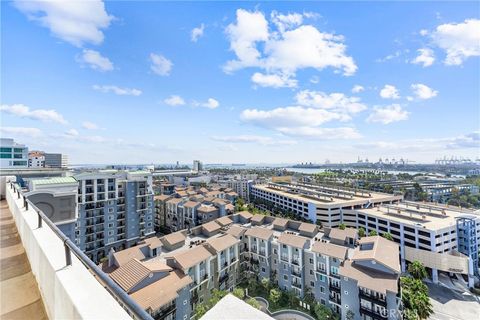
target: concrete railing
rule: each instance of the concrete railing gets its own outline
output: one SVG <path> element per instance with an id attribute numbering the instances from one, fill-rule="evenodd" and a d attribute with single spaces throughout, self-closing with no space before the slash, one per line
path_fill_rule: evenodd
<path id="1" fill-rule="evenodd" d="M 8 184 L 6 188 L 6 198 L 15 222 L 29 261 L 40 290 L 47 314 L 50 319 L 131 319 L 131 317 L 107 290 L 100 283 L 76 255 L 72 254 L 70 264 L 66 263 L 66 248 L 63 242 L 46 222 L 39 227 L 38 215 L 33 206 L 25 206 L 25 200 Z"/>

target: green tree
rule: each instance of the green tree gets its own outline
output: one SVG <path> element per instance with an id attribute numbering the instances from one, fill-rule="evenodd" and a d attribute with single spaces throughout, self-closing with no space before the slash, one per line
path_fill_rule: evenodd
<path id="1" fill-rule="evenodd" d="M 261 305 L 260 304 L 257 300 L 253 298 L 249 298 L 246 302 L 253 307 L 259 309 L 261 309 Z"/>
<path id="2" fill-rule="evenodd" d="M 200 318 L 210 309 L 207 306 L 207 304 L 197 304 L 194 311 L 196 315 L 196 318 Z"/>
<path id="3" fill-rule="evenodd" d="M 270 282 L 268 278 L 262 278 L 261 282 L 262 286 L 265 290 L 267 292 L 269 291 L 270 283 Z"/>
<path id="4" fill-rule="evenodd" d="M 366 233 L 364 228 L 362 227 L 361 226 L 358 230 L 358 234 L 360 238 L 364 237 Z"/>
<path id="5" fill-rule="evenodd" d="M 238 298 L 243 299 L 245 297 L 245 293 L 243 289 L 239 287 L 238 287 L 233 290 L 233 295 L 237 297 Z"/>
<path id="6" fill-rule="evenodd" d="M 333 312 L 330 308 L 323 305 L 319 303 L 317 303 L 314 308 L 314 312 L 317 317 L 317 319 L 321 320 L 325 320 L 334 319 Z"/>
<path id="7" fill-rule="evenodd" d="M 378 235 L 377 231 L 373 230 L 372 229 L 369 233 L 369 236 L 377 236 Z"/>
<path id="8" fill-rule="evenodd" d="M 422 263 L 416 260 L 415 259 L 408 267 L 408 271 L 414 279 L 417 279 L 422 280 L 426 278 L 427 278 L 428 275 L 426 270 Z"/>
<path id="9" fill-rule="evenodd" d="M 341 230 L 345 230 L 346 226 L 344 223 L 340 223 L 342 224 L 339 224 L 338 228 Z"/>
<path id="10" fill-rule="evenodd" d="M 270 292 L 269 297 L 270 301 L 276 304 L 278 303 L 281 297 L 281 291 L 276 289 L 271 289 Z"/>
<path id="11" fill-rule="evenodd" d="M 429 318 L 429 316 L 433 314 L 433 309 L 428 293 L 428 288 L 420 279 L 416 279 L 411 277 L 401 277 L 402 301 L 404 308 L 404 319 L 413 320 L 413 319 L 418 320 L 419 319 L 421 320 Z"/>
<path id="12" fill-rule="evenodd" d="M 390 233 L 386 232 L 385 231 L 382 235 L 382 237 L 388 240 L 393 241 L 393 237 Z"/>

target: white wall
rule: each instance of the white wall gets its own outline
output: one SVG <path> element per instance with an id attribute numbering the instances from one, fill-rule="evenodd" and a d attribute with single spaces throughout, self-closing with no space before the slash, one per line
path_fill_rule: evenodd
<path id="1" fill-rule="evenodd" d="M 42 228 L 37 228 L 37 213 L 30 208 L 27 212 L 23 207 L 23 199 L 18 199 L 8 184 L 6 190 L 6 198 L 13 216 L 34 275 L 38 284 L 49 319 L 131 319 L 127 313 L 72 253 L 72 265 L 67 267 L 65 263 L 65 253 L 63 243 L 48 226 L 45 222 Z"/>

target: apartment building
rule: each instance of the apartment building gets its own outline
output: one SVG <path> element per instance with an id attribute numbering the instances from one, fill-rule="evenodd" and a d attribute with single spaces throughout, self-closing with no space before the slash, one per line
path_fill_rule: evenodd
<path id="1" fill-rule="evenodd" d="M 33 168 L 41 168 L 45 167 L 45 159 L 44 152 L 40 151 L 32 151 L 28 153 L 28 167 Z"/>
<path id="2" fill-rule="evenodd" d="M 110 248 L 121 249 L 134 245 L 137 241 L 154 234 L 154 206 L 151 173 L 146 171 L 134 171 L 100 170 L 102 171 L 80 173 L 74 176 L 78 183 L 78 219 L 76 229 L 76 240 L 78 247 L 84 251 L 93 261 L 98 261 L 107 255 Z"/>
<path id="3" fill-rule="evenodd" d="M 236 179 L 220 180 L 219 183 L 222 186 L 232 189 L 240 197 L 247 201 L 249 201 L 250 197 L 250 187 L 254 184 L 253 180 L 244 179 L 240 178 L 241 179 Z"/>
<path id="4" fill-rule="evenodd" d="M 398 285 L 400 269 L 398 244 L 377 236 L 359 239 L 354 229 L 320 229 L 317 225 L 268 216 L 252 215 L 246 211 L 212 220 L 203 225 L 170 234 L 157 240 L 146 239 L 144 243 L 119 252 L 111 250 L 106 270 L 116 282 L 129 282 L 127 293 L 157 319 L 189 319 L 194 317 L 195 306 L 208 300 L 213 289 L 232 290 L 243 278 L 266 279 L 276 282 L 282 290 L 292 290 L 300 297 L 310 294 L 319 302 L 331 308 L 340 315 L 342 319 L 347 319 L 348 310 L 353 311 L 354 319 L 398 319 L 399 290 Z M 158 265 L 160 270 L 167 270 L 160 276 L 139 277 L 140 269 L 146 275 L 153 265 Z M 168 277 L 175 277 L 179 282 L 172 284 Z M 155 253 L 148 242 L 155 243 Z M 116 277 L 115 273 L 121 273 L 123 277 Z M 164 282 L 172 285 L 164 287 Z"/>
<path id="5" fill-rule="evenodd" d="M 391 234 L 395 242 L 400 244 L 402 270 L 406 270 L 407 261 L 419 260 L 428 268 L 434 282 L 438 281 L 438 271 L 467 275 L 469 279 L 469 286 L 473 285 L 474 275 L 478 275 L 478 252 L 480 248 L 480 210 L 475 211 L 470 209 L 432 203 L 425 203 L 405 201 L 400 203 L 390 204 L 381 204 L 371 208 L 365 208 L 343 211 L 342 221 L 348 226 L 365 229 L 367 233 L 375 231 L 379 234 L 386 232 Z"/>
<path id="6" fill-rule="evenodd" d="M 259 184 L 251 186 L 251 193 L 252 201 L 264 205 L 267 209 L 278 208 L 285 210 L 289 210 L 301 217 L 310 220 L 315 223 L 320 222 L 323 226 L 332 227 L 338 226 L 341 222 L 343 210 L 352 209 L 368 208 L 375 205 L 385 203 L 394 203 L 401 200 L 403 196 L 372 192 L 364 190 L 334 186 L 317 185 L 304 183 L 269 183 L 265 184 Z"/>
<path id="7" fill-rule="evenodd" d="M 4 138 L 0 138 L 0 168 L 28 168 L 28 149 L 25 145 L 16 143 L 14 139 Z"/>

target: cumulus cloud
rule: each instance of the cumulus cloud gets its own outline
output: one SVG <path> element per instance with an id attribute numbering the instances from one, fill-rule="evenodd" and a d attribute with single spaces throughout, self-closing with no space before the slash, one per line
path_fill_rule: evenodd
<path id="1" fill-rule="evenodd" d="M 451 137 L 446 145 L 448 149 L 457 149 L 470 148 L 474 148 L 478 149 L 480 146 L 480 131 L 476 131 L 471 133 L 459 136 L 452 138 Z"/>
<path id="2" fill-rule="evenodd" d="M 362 86 L 360 85 L 356 85 L 352 88 L 351 92 L 352 90 L 352 93 L 359 93 L 365 90 L 366 89 Z"/>
<path id="3" fill-rule="evenodd" d="M 349 97 L 342 93 L 334 93 L 328 94 L 323 92 L 317 91 L 303 90 L 296 94 L 295 98 L 298 104 L 305 106 L 323 109 L 327 109 L 344 114 L 354 114 L 362 111 L 367 108 L 365 104 L 361 103 L 360 98 L 356 97 Z"/>
<path id="4" fill-rule="evenodd" d="M 280 88 L 285 87 L 297 87 L 297 79 L 291 79 L 288 75 L 272 74 L 264 74 L 257 72 L 251 76 L 252 82 L 259 86 L 266 87 Z"/>
<path id="5" fill-rule="evenodd" d="M 151 69 L 155 74 L 163 76 L 167 76 L 170 75 L 171 70 L 173 66 L 173 63 L 168 59 L 162 55 L 153 53 L 150 54 L 151 65 Z"/>
<path id="6" fill-rule="evenodd" d="M 23 1 L 15 0 L 14 5 L 31 20 L 35 21 L 44 27 L 48 28 L 53 35 L 75 46 L 80 47 L 85 43 L 89 43 L 97 45 L 102 43 L 104 39 L 103 30 L 109 26 L 114 17 L 110 15 L 106 12 L 105 5 L 102 0 L 78 1 Z"/>
<path id="7" fill-rule="evenodd" d="M 296 127 L 290 128 L 279 128 L 279 131 L 284 134 L 298 137 L 320 139 L 324 140 L 343 139 L 356 139 L 361 138 L 361 134 L 354 128 L 348 127 L 326 128 L 318 127 Z"/>
<path id="8" fill-rule="evenodd" d="M 416 97 L 423 100 L 430 99 L 438 95 L 438 91 L 434 90 L 431 88 L 423 84 L 417 83 L 419 84 L 413 84 L 412 83 L 411 88 Z"/>
<path id="9" fill-rule="evenodd" d="M 171 95 L 171 96 L 165 99 L 164 102 L 166 104 L 172 106 L 178 106 L 185 105 L 185 101 L 184 100 L 181 96 L 175 95 Z"/>
<path id="10" fill-rule="evenodd" d="M 79 132 L 75 129 L 72 128 L 72 129 L 67 130 L 65 133 L 66 136 L 69 137 L 75 137 L 79 136 Z"/>
<path id="11" fill-rule="evenodd" d="M 142 91 L 138 89 L 132 88 L 123 88 L 113 85 L 94 85 L 93 88 L 94 90 L 99 91 L 105 93 L 114 93 L 118 95 L 127 95 L 138 96 L 142 94 Z"/>
<path id="12" fill-rule="evenodd" d="M 203 36 L 205 27 L 206 26 L 202 23 L 200 26 L 193 29 L 192 28 L 191 35 L 191 41 L 193 42 L 197 42 L 199 38 Z"/>
<path id="13" fill-rule="evenodd" d="M 82 53 L 77 59 L 78 62 L 86 64 L 91 68 L 94 70 L 102 71 L 110 71 L 114 69 L 113 63 L 106 57 L 102 56 L 98 51 L 88 49 L 84 49 Z"/>
<path id="14" fill-rule="evenodd" d="M 213 98 L 209 98 L 207 101 L 203 102 L 193 101 L 193 106 L 198 106 L 207 108 L 211 109 L 215 109 L 219 107 L 220 105 L 220 104 L 217 100 Z"/>
<path id="15" fill-rule="evenodd" d="M 420 64 L 424 67 L 426 67 L 430 66 L 434 63 L 435 59 L 434 53 L 432 49 L 427 48 L 417 49 L 418 55 L 418 56 L 410 62 L 416 64 Z"/>
<path id="16" fill-rule="evenodd" d="M 382 88 L 380 92 L 380 96 L 385 99 L 399 99 L 400 97 L 399 92 L 395 86 L 387 84 Z"/>
<path id="17" fill-rule="evenodd" d="M 84 129 L 91 130 L 95 130 L 99 129 L 99 126 L 96 124 L 92 122 L 88 121 L 84 121 L 82 124 L 82 126 Z"/>
<path id="18" fill-rule="evenodd" d="M 236 13 L 236 21 L 227 26 L 226 33 L 230 43 L 230 49 L 236 54 L 236 59 L 228 61 L 224 66 L 224 71 L 230 73 L 243 68 L 256 67 L 264 70 L 270 75 L 275 74 L 294 79 L 298 69 L 313 68 L 320 70 L 329 67 L 348 76 L 354 74 L 357 68 L 352 58 L 346 54 L 346 47 L 343 36 L 322 32 L 312 25 L 303 24 L 304 14 L 292 13 L 285 15 L 272 11 L 270 25 L 263 13 L 258 11 L 251 12 L 239 8 Z M 274 83 L 278 86 L 278 76 Z"/>
<path id="19" fill-rule="evenodd" d="M 447 65 L 461 65 L 467 58 L 475 56 L 480 56 L 480 20 L 476 19 L 467 19 L 461 23 L 450 23 L 439 25 L 430 35 L 431 38 L 434 45 L 444 50 L 446 54 L 444 62 Z"/>
<path id="20" fill-rule="evenodd" d="M 235 136 L 212 136 L 211 139 L 217 141 L 233 143 L 257 143 L 263 145 L 291 145 L 296 144 L 296 141 L 290 140 L 284 140 L 274 139 L 270 137 L 261 136 L 255 135 L 239 135 Z"/>
<path id="21" fill-rule="evenodd" d="M 2 127 L 4 126 L 0 127 L 0 131 L 4 134 L 12 135 L 17 136 L 24 136 L 34 138 L 44 135 L 43 134 L 41 130 L 37 128 L 27 127 Z"/>
<path id="22" fill-rule="evenodd" d="M 39 109 L 31 110 L 29 107 L 22 104 L 18 104 L 8 105 L 5 104 L 0 106 L 0 111 L 9 114 L 23 118 L 29 118 L 27 119 L 37 120 L 45 122 L 53 122 L 63 124 L 67 124 L 67 122 L 60 113 L 52 109 L 48 110 L 44 109 Z"/>
<path id="23" fill-rule="evenodd" d="M 367 119 L 367 122 L 375 122 L 384 124 L 384 125 L 399 121 L 407 120 L 410 113 L 402 109 L 403 108 L 398 104 L 394 104 L 384 107 L 374 107 L 374 109 Z"/>

